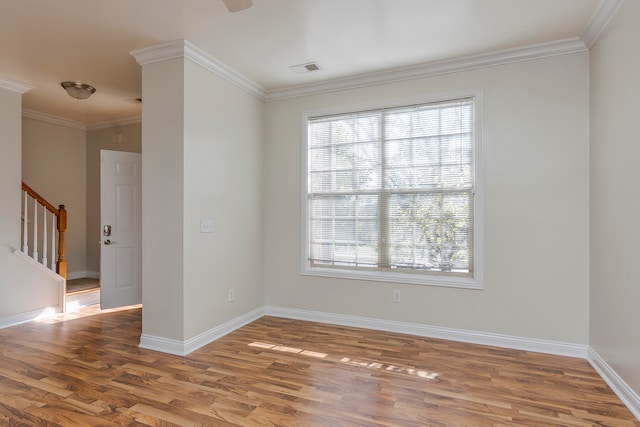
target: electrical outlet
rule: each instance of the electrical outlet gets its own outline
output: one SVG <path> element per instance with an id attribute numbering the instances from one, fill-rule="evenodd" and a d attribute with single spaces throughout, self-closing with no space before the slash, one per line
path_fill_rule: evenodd
<path id="1" fill-rule="evenodd" d="M 228 292 L 228 302 L 233 302 L 235 299 L 235 293 L 234 289 L 229 289 Z"/>
<path id="2" fill-rule="evenodd" d="M 398 303 L 401 302 L 401 291 L 397 289 L 393 290 L 393 301 L 394 303 Z"/>

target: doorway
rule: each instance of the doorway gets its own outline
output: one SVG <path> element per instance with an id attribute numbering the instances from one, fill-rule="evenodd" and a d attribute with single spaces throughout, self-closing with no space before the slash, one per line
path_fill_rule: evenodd
<path id="1" fill-rule="evenodd" d="M 140 304 L 142 302 L 141 245 L 141 154 L 121 151 L 101 150 L 100 179 L 100 303 L 102 309 Z"/>

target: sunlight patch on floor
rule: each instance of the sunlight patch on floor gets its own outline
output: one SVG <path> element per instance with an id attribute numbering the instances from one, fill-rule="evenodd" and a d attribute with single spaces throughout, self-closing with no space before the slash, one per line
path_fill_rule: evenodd
<path id="1" fill-rule="evenodd" d="M 435 380 L 439 378 L 440 374 L 419 369 L 412 367 L 396 366 L 398 365 L 363 360 L 346 357 L 335 360 L 341 363 L 365 368 L 398 373 L 404 373 L 410 375 L 415 376 L 429 380 Z M 247 346 L 269 350 L 302 355 L 325 359 L 329 357 L 329 353 L 316 352 L 288 346 L 262 342 L 252 342 Z"/>
<path id="2" fill-rule="evenodd" d="M 134 309 L 143 307 L 141 304 L 120 307 L 102 310 L 99 304 L 86 305 L 86 306 L 76 303 L 67 304 L 67 309 L 66 313 L 59 313 L 59 314 L 35 320 L 36 322 L 53 324 L 81 318 L 114 312 Z"/>

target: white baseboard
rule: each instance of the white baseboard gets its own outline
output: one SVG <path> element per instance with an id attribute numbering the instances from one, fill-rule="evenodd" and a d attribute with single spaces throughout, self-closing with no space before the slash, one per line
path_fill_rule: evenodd
<path id="1" fill-rule="evenodd" d="M 31 321 L 44 319 L 52 317 L 56 315 L 62 311 L 61 307 L 58 306 L 54 307 L 49 307 L 24 313 L 0 317 L 0 329 L 18 325 L 24 323 L 30 322 Z"/>
<path id="2" fill-rule="evenodd" d="M 64 311 L 70 312 L 78 310 L 78 309 L 89 305 L 100 304 L 100 290 L 99 288 L 71 295 L 66 297 L 66 310 Z"/>
<path id="3" fill-rule="evenodd" d="M 583 345 L 489 333 L 401 322 L 320 312 L 292 309 L 270 306 L 265 306 L 265 315 L 318 322 L 376 330 L 409 334 L 419 336 L 465 342 L 535 352 L 573 357 L 586 358 L 588 345 Z"/>
<path id="4" fill-rule="evenodd" d="M 600 375 L 614 392 L 629 409 L 638 420 L 640 420 L 640 396 L 630 387 L 626 383 L 604 359 L 591 347 L 589 347 L 587 360 Z"/>
<path id="5" fill-rule="evenodd" d="M 141 334 L 139 346 L 141 348 L 180 356 L 184 356 L 188 353 L 185 353 L 184 345 L 183 341 L 145 334 Z"/>
<path id="6" fill-rule="evenodd" d="M 181 356 L 184 356 L 228 334 L 241 327 L 258 319 L 264 315 L 264 307 L 261 307 L 215 327 L 185 341 L 176 340 L 160 337 L 143 334 L 141 335 L 139 347 Z"/>
<path id="7" fill-rule="evenodd" d="M 95 279 L 99 279 L 100 277 L 100 273 L 95 271 L 78 271 L 76 272 L 68 272 L 67 275 L 67 280 L 72 280 L 86 278 Z"/>

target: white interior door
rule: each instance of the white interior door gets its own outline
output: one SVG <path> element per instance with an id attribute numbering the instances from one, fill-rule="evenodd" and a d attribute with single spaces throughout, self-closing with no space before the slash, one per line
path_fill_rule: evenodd
<path id="1" fill-rule="evenodd" d="M 101 249 L 100 277 L 101 291 L 101 309 L 138 304 L 142 302 L 141 263 L 141 154 L 115 151 L 101 150 L 101 235 L 100 239 Z"/>

